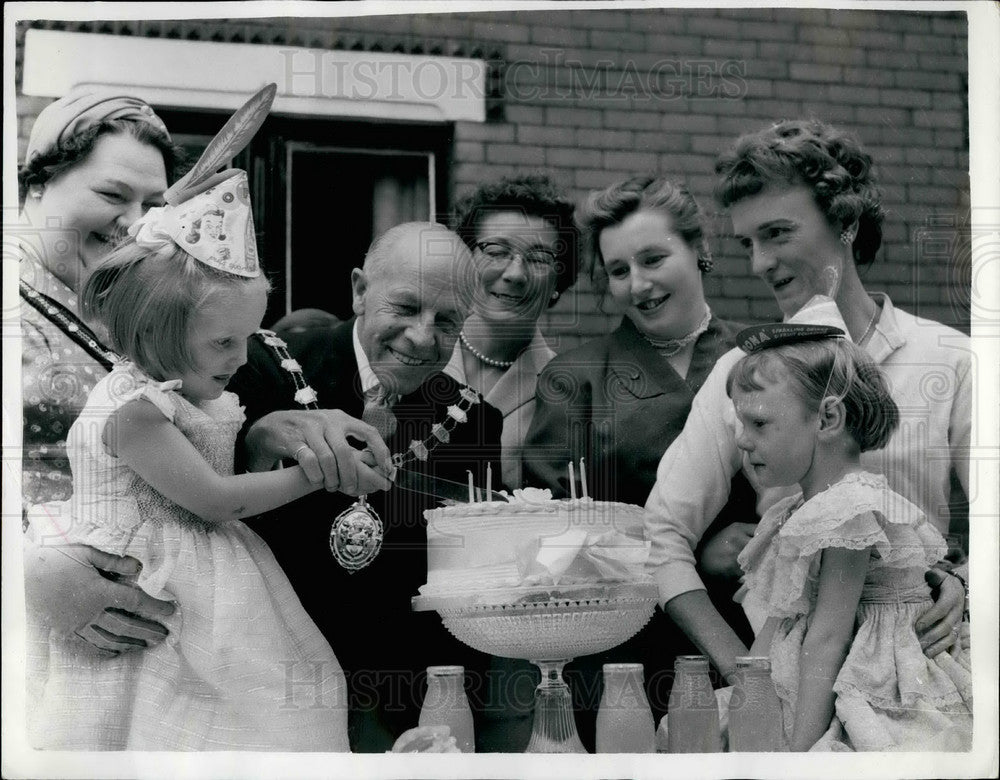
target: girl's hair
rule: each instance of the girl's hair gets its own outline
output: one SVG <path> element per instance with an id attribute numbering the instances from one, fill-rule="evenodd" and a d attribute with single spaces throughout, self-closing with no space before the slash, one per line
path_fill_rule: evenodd
<path id="1" fill-rule="evenodd" d="M 791 388 L 808 406 L 818 409 L 823 399 L 832 396 L 845 405 L 845 427 L 862 452 L 884 448 L 898 425 L 899 413 L 882 373 L 863 349 L 843 338 L 782 345 L 747 354 L 732 367 L 727 379 L 727 392 L 731 398 L 735 389 L 745 392 L 764 389 L 764 384 L 789 379 Z"/>
<path id="2" fill-rule="evenodd" d="M 698 204 L 684 185 L 661 177 L 639 176 L 614 184 L 603 190 L 591 193 L 579 217 L 583 251 L 583 266 L 588 272 L 598 294 L 602 295 L 607 291 L 608 280 L 599 243 L 600 235 L 605 228 L 619 224 L 634 213 L 645 210 L 659 210 L 670 217 L 673 229 L 695 252 L 699 261 L 710 261 L 711 257 L 708 245 L 708 232 L 706 220 Z"/>
<path id="3" fill-rule="evenodd" d="M 184 151 L 150 123 L 124 119 L 112 119 L 99 122 L 64 140 L 57 146 L 41 154 L 34 156 L 30 162 L 20 167 L 18 172 L 19 196 L 22 204 L 30 187 L 43 185 L 86 159 L 93 150 L 99 138 L 105 135 L 128 135 L 141 143 L 157 149 L 163 157 L 168 185 L 173 182 L 184 159 Z"/>
<path id="4" fill-rule="evenodd" d="M 453 228 L 470 249 L 474 250 L 481 221 L 493 213 L 512 211 L 544 219 L 555 228 L 558 238 L 556 250 L 556 291 L 562 293 L 572 285 L 578 273 L 578 234 L 573 218 L 575 205 L 546 174 L 525 174 L 520 176 L 507 177 L 482 185 L 456 203 Z"/>
<path id="5" fill-rule="evenodd" d="M 857 221 L 858 229 L 852 249 L 856 264 L 865 265 L 873 262 L 882 240 L 883 209 L 871 158 L 855 137 L 817 120 L 785 120 L 760 131 L 739 136 L 732 148 L 717 160 L 715 170 L 720 176 L 715 188 L 716 199 L 725 208 L 743 199 L 757 194 L 772 184 L 785 185 L 804 184 L 812 190 L 815 202 L 830 224 L 838 232 Z"/>
<path id="6" fill-rule="evenodd" d="M 233 285 L 251 284 L 262 280 L 267 285 L 267 277 L 245 278 L 207 266 L 176 246 L 156 250 L 140 247 L 130 238 L 114 250 L 86 281 L 81 296 L 81 307 L 85 317 L 96 319 L 107 329 L 112 346 L 150 376 L 162 380 L 174 378 L 194 365 L 188 346 L 188 328 L 191 316 L 217 292 Z"/>

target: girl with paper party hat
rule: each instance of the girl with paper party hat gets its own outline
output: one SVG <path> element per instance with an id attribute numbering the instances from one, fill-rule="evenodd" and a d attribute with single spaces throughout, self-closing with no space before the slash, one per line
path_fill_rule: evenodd
<path id="1" fill-rule="evenodd" d="M 87 281 L 83 291 L 83 310 L 103 324 L 123 361 L 95 387 L 67 440 L 75 487 L 74 498 L 30 529 L 39 543 L 59 545 L 68 556 L 77 542 L 138 559 L 143 566 L 134 583 L 152 596 L 176 602 L 166 642 L 141 652 L 102 656 L 82 653 L 72 639 L 42 634 L 36 640 L 48 645 L 47 675 L 36 681 L 28 728 L 35 747 L 70 750 L 347 750 L 345 677 L 331 648 L 308 616 L 266 544 L 239 520 L 274 508 L 314 490 L 300 467 L 255 474 L 232 474 L 236 438 L 245 417 L 235 395 L 224 390 L 229 379 L 246 360 L 246 341 L 261 326 L 268 286 L 258 264 L 246 173 L 236 169 L 214 172 L 247 143 L 268 113 L 276 88 L 271 84 L 235 113 L 189 174 L 165 193 L 166 206 L 152 209 L 129 229 L 129 237 Z"/>

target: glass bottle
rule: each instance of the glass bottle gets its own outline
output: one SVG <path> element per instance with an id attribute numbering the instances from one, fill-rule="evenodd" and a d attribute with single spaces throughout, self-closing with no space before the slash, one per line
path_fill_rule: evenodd
<path id="1" fill-rule="evenodd" d="M 787 749 L 784 737 L 781 706 L 772 681 L 770 660 L 766 657 L 740 656 L 736 658 L 736 679 L 729 706 L 729 728 L 730 750 L 744 752 L 779 752 Z"/>
<path id="2" fill-rule="evenodd" d="M 474 753 L 474 734 L 471 708 L 464 689 L 464 666 L 431 666 L 427 668 L 427 691 L 418 720 L 418 726 L 448 725 L 456 741 L 457 747 L 464 753 Z"/>
<path id="3" fill-rule="evenodd" d="M 677 656 L 675 663 L 675 675 L 668 703 L 668 719 L 667 728 L 668 748 L 670 753 L 699 753 L 722 752 L 722 739 L 717 702 L 709 675 L 708 657 L 701 655 Z"/>
<path id="4" fill-rule="evenodd" d="M 596 719 L 596 752 L 601 753 L 655 753 L 655 723 L 644 688 L 642 663 L 618 663 L 603 665 L 604 687 Z"/>

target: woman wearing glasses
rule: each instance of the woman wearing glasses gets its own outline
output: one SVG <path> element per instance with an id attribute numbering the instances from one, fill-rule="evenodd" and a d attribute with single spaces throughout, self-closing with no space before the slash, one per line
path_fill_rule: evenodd
<path id="1" fill-rule="evenodd" d="M 445 372 L 482 393 L 486 401 L 503 413 L 501 468 L 502 483 L 510 490 L 522 487 L 521 463 L 523 443 L 535 411 L 535 393 L 538 374 L 555 353 L 548 347 L 537 326 L 538 319 L 575 280 L 577 269 L 577 233 L 573 221 L 574 205 L 546 175 L 534 174 L 501 179 L 481 185 L 456 205 L 454 229 L 472 250 L 480 275 L 472 307 Z M 531 734 L 533 691 L 538 681 L 536 668 L 526 661 L 492 658 L 484 723 L 477 733 L 477 752 L 523 752 Z"/>
<path id="2" fill-rule="evenodd" d="M 575 280 L 577 269 L 577 235 L 573 220 L 574 206 L 547 176 L 534 173 L 483 184 L 457 204 L 454 228 L 472 250 L 481 275 L 470 315 L 465 322 L 446 372 L 458 381 L 476 389 L 503 414 L 501 471 L 503 484 L 511 490 L 522 487 L 521 450 L 535 410 L 535 395 L 537 375 L 555 353 L 548 347 L 537 326 L 538 319 Z"/>

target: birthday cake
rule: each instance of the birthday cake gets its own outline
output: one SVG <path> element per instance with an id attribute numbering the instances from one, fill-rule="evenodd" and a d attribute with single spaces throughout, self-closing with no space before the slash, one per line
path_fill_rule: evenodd
<path id="1" fill-rule="evenodd" d="M 635 505 L 584 498 L 553 500 L 550 491 L 527 488 L 492 500 L 447 506 L 427 511 L 428 582 L 420 590 L 421 596 L 450 596 L 476 594 L 480 600 L 502 601 L 509 597 L 521 602 L 533 593 L 551 593 L 553 589 L 620 583 L 650 582 L 644 570 L 650 544 L 643 537 L 644 509 Z"/>

